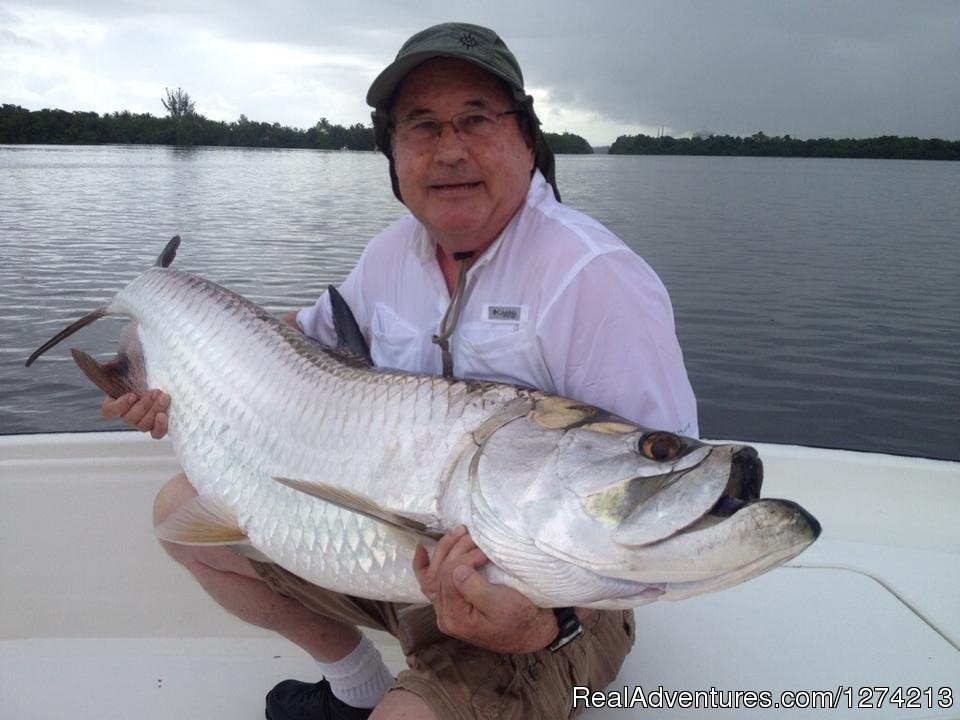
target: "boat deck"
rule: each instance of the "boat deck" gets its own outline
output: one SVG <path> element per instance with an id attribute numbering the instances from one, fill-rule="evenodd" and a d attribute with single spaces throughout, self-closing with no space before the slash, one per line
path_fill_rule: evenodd
<path id="1" fill-rule="evenodd" d="M 585 718 L 741 717 L 758 718 L 960 718 L 960 526 L 954 517 L 960 505 L 960 463 L 758 444 L 767 472 L 764 495 L 795 498 L 819 518 L 825 530 L 820 540 L 791 567 L 784 567 L 736 588 L 675 603 L 659 603 L 637 609 L 638 641 L 613 688 L 678 691 L 769 691 L 777 702 L 782 691 L 841 690 L 841 705 L 833 709 L 726 710 L 594 709 Z M 294 646 L 234 620 L 212 603 L 157 546 L 148 523 L 153 494 L 177 470 L 167 442 L 152 442 L 132 432 L 0 437 L 0 717 L 32 720 L 199 717 L 215 719 L 263 718 L 263 694 L 281 678 L 315 679 L 313 662 Z M 932 688 L 918 698 L 919 709 L 890 704 L 853 714 L 847 707 L 846 687 L 854 704 L 861 700 L 860 687 Z M 397 644 L 386 635 L 373 635 L 394 670 L 404 666 Z M 949 688 L 953 707 L 937 707 L 941 688 Z"/>

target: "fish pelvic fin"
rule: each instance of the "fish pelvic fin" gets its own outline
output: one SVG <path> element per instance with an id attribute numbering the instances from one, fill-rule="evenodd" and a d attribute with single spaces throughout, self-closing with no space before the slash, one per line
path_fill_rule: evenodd
<path id="1" fill-rule="evenodd" d="M 243 545 L 249 544 L 248 538 L 240 528 L 236 519 L 229 513 L 195 497 L 183 504 L 154 529 L 158 539 L 177 544 L 202 546 Z"/>
<path id="2" fill-rule="evenodd" d="M 139 386 L 133 375 L 133 370 L 130 360 L 127 355 L 120 353 L 114 358 L 108 362 L 100 363 L 87 353 L 75 348 L 70 349 L 75 362 L 80 369 L 91 381 L 112 398 L 118 398 L 128 392 L 140 392 Z"/>
<path id="3" fill-rule="evenodd" d="M 315 481 L 306 481 L 274 476 L 273 480 L 281 484 L 369 518 L 398 530 L 434 540 L 438 540 L 445 534 L 437 528 L 438 520 L 434 515 L 396 511 L 384 508 L 370 498 L 334 487 L 326 483 Z"/>
<path id="4" fill-rule="evenodd" d="M 337 350 L 359 360 L 363 360 L 369 367 L 374 365 L 369 347 L 347 302 L 333 285 L 329 285 L 328 290 L 332 312 L 334 326 L 337 338 Z"/>
<path id="5" fill-rule="evenodd" d="M 175 234 L 167 244 L 163 250 L 158 256 L 155 262 L 155 266 L 165 268 L 169 267 L 175 258 L 178 249 L 181 243 L 181 237 Z"/>

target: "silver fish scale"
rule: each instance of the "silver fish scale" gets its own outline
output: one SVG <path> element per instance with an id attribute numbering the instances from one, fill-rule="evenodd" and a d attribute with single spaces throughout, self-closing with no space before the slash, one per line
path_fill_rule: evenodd
<path id="1" fill-rule="evenodd" d="M 108 309 L 134 317 L 145 360 L 148 387 L 161 387 L 173 397 L 168 430 L 187 475 L 201 497 L 233 515 L 254 546 L 272 560 L 306 580 L 342 592 L 407 602 L 424 600 L 411 569 L 414 540 L 386 526 L 280 485 L 270 478 L 279 476 L 330 483 L 376 499 L 385 507 L 439 515 L 439 495 L 470 431 L 520 391 L 510 387 L 355 368 L 319 348 L 242 298 L 210 282 L 177 271 L 156 268 L 145 273 L 117 295 Z"/>

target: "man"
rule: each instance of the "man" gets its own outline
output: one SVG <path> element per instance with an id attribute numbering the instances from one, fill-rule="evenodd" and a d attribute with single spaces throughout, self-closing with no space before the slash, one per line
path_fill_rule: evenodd
<path id="1" fill-rule="evenodd" d="M 662 285 L 648 266 L 598 223 L 560 204 L 553 175 L 553 156 L 545 144 L 516 60 L 493 31 L 468 24 L 443 24 L 414 35 L 369 89 L 378 144 L 388 157 L 394 192 L 411 212 L 372 240 L 341 288 L 371 346 L 372 358 L 381 366 L 496 380 L 538 387 L 609 409 L 643 425 L 697 435 L 696 408 L 675 335 L 670 302 Z M 477 571 L 487 560 L 463 527 L 440 540 L 431 558 L 419 547 L 413 567 L 431 607 L 406 608 L 343 596 L 309 585 L 274 565 L 247 560 L 229 550 L 166 545 L 216 601 L 240 618 L 275 631 L 301 646 L 317 660 L 324 681 L 314 684 L 285 681 L 267 696 L 268 719 L 361 717 L 386 718 L 560 717 L 572 714 L 572 684 L 599 689 L 612 681 L 633 641 L 632 613 L 539 609 L 514 590 L 489 583 Z M 161 436 L 165 431 L 169 398 L 155 390 L 143 396 L 104 401 L 103 412 Z M 411 667 L 394 678 L 357 625 L 382 628 L 398 636 Z M 284 319 L 328 344 L 335 338 L 327 296 Z M 155 521 L 160 522 L 195 493 L 183 475 L 171 480 L 156 498 Z"/>

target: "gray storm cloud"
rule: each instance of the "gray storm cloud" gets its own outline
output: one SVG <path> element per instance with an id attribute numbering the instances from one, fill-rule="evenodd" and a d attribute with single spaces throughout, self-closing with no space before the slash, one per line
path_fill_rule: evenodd
<path id="1" fill-rule="evenodd" d="M 24 53 L 59 53 L 57 34 L 38 40 L 19 21 L 28 13 L 46 12 L 65 23 L 74 18 L 102 24 L 110 38 L 85 55 L 79 45 L 71 48 L 77 68 L 118 84 L 108 98 L 121 103 L 130 87 L 180 85 L 190 89 L 203 113 L 206 97 L 222 116 L 242 112 L 286 124 L 311 124 L 322 115 L 345 122 L 365 122 L 368 116 L 362 101 L 368 83 L 408 35 L 432 23 L 457 19 L 495 27 L 518 55 L 529 87 L 545 90 L 551 110 L 591 115 L 611 127 L 664 127 L 677 135 L 700 130 L 737 134 L 790 134 L 796 137 L 899 135 L 960 139 L 960 2 L 868 0 L 715 3 L 702 0 L 598 3 L 491 2 L 478 9 L 476 4 L 420 3 L 413 7 L 378 0 L 357 6 L 288 0 L 270 4 L 238 2 L 180 2 L 35 0 L 27 6 L 10 3 L 0 8 L 0 51 L 8 58 Z M 248 60 L 253 71 L 264 64 L 261 58 L 217 55 L 216 42 L 301 53 L 270 75 L 251 73 L 248 88 L 235 77 Z M 34 105 L 52 83 L 21 68 L 13 80 L 0 80 L 0 101 Z M 70 82 L 63 82 L 53 100 L 66 101 Z M 91 107 L 78 93 L 75 109 L 124 109 Z M 587 137 L 597 144 L 613 137 Z"/>

